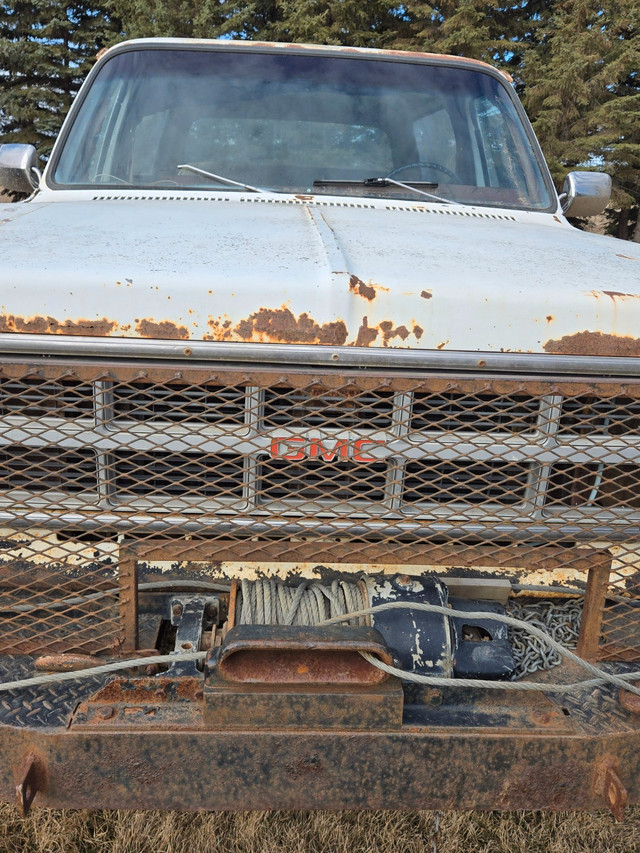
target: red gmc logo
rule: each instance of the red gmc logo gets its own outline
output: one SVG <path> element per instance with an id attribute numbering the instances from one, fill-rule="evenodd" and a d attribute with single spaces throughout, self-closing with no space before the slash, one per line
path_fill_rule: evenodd
<path id="1" fill-rule="evenodd" d="M 365 463 L 379 461 L 376 457 L 369 455 L 374 446 L 383 446 L 386 442 L 382 440 L 362 439 L 351 440 L 345 439 L 339 439 L 332 441 L 313 438 L 295 437 L 280 439 L 272 439 L 270 446 L 270 452 L 271 458 L 298 461 L 306 459 L 320 459 L 326 462 L 340 461 L 348 459 L 357 463 Z"/>

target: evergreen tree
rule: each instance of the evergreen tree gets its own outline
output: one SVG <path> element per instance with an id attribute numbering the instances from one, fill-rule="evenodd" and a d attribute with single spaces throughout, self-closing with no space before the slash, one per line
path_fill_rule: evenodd
<path id="1" fill-rule="evenodd" d="M 621 208 L 626 219 L 640 199 L 640 130 L 637 123 L 640 110 L 640 8 L 635 0 L 607 0 L 601 3 L 590 0 L 564 0 L 555 4 L 537 43 L 525 49 L 521 75 L 525 82 L 523 99 L 556 181 L 559 186 L 567 172 L 574 167 L 610 171 L 614 184 L 613 203 Z"/>
<path id="2" fill-rule="evenodd" d="M 0 72 L 3 78 L 0 94 L 0 142 L 29 142 L 35 144 L 44 155 L 48 153 L 62 121 L 79 86 L 92 64 L 98 51 L 112 39 L 117 23 L 108 20 L 105 8 L 78 0 L 71 5 L 55 0 L 17 0 L 0 3 Z"/>
<path id="3" fill-rule="evenodd" d="M 224 24 L 219 27 L 218 34 L 247 39 L 375 47 L 384 47 L 395 36 L 399 21 L 399 13 L 384 0 L 296 0 L 255 0 L 240 4 L 235 0 L 221 0 L 220 7 L 226 17 Z"/>
<path id="4" fill-rule="evenodd" d="M 115 18 L 120 21 L 121 28 L 127 39 L 151 37 L 213 38 L 218 33 L 225 19 L 220 10 L 220 0 L 111 0 L 110 7 Z"/>
<path id="5" fill-rule="evenodd" d="M 503 0 L 442 0 L 436 3 L 409 0 L 402 8 L 403 26 L 399 29 L 393 46 L 397 48 L 458 55 L 474 58 L 517 70 L 520 60 L 520 45 L 531 39 L 544 15 L 545 0 L 522 0 L 517 4 L 505 4 Z"/>

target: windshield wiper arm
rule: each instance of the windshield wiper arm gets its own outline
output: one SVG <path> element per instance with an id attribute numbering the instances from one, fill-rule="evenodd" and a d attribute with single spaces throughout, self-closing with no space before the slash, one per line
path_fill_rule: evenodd
<path id="1" fill-rule="evenodd" d="M 446 199 L 418 188 L 417 183 L 433 186 L 438 185 L 424 182 L 416 182 L 416 185 L 411 185 L 401 182 L 389 177 L 383 176 L 381 177 L 367 178 L 363 180 L 318 180 L 313 182 L 313 186 L 334 185 L 344 185 L 374 187 L 384 187 L 390 185 L 395 185 L 433 200 L 446 204 L 452 204 L 451 200 Z"/>
<path id="2" fill-rule="evenodd" d="M 187 170 L 201 176 L 216 180 L 224 184 L 240 187 L 252 192 L 267 194 L 271 194 L 270 191 L 241 182 L 236 181 L 199 168 L 189 164 L 179 164 L 176 168 Z"/>

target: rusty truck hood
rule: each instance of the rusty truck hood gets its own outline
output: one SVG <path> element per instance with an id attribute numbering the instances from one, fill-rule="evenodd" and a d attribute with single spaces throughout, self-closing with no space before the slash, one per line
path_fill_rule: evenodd
<path id="1" fill-rule="evenodd" d="M 640 355 L 640 247 L 579 232 L 555 215 L 489 209 L 361 199 L 251 195 L 228 193 L 172 196 L 165 192 L 123 195 L 48 191 L 26 204 L 0 206 L 1 332 L 170 339 L 298 343 L 472 351 L 547 352 L 604 355 Z"/>

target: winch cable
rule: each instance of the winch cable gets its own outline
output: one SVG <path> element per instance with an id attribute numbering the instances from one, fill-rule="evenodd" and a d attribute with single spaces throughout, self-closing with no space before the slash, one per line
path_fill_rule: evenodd
<path id="1" fill-rule="evenodd" d="M 241 584 L 236 624 L 245 625 L 253 624 L 296 625 L 320 625 L 325 619 L 337 616 L 345 616 L 353 611 L 363 610 L 370 603 L 365 584 L 336 580 L 329 585 L 313 582 L 303 581 L 295 587 L 286 585 L 276 579 L 259 579 L 255 581 L 242 580 Z M 365 625 L 368 621 L 366 617 L 360 617 L 354 620 L 355 625 Z"/>
<path id="2" fill-rule="evenodd" d="M 640 672 L 629 673 L 617 675 L 605 671 L 585 660 L 549 636 L 546 632 L 523 620 L 497 613 L 491 613 L 489 618 L 512 627 L 525 630 L 549 645 L 565 658 L 581 667 L 594 676 L 593 680 L 578 682 L 568 685 L 518 681 L 519 682 L 498 682 L 456 678 L 452 679 L 418 675 L 387 665 L 365 652 L 360 652 L 369 662 L 386 672 L 417 683 L 441 686 L 477 686 L 507 689 L 541 690 L 545 692 L 566 692 L 566 688 L 584 687 L 607 682 L 634 693 L 640 696 L 640 689 L 628 684 L 628 680 L 640 679 Z M 417 602 L 389 602 L 342 616 L 337 616 L 323 621 L 324 625 L 336 624 L 358 616 L 372 615 L 383 610 L 406 608 L 472 620 L 487 620 L 487 612 L 459 611 L 453 608 L 432 604 Z"/>
<path id="3" fill-rule="evenodd" d="M 523 690 L 562 694 L 608 683 L 640 696 L 640 688 L 628 682 L 640 679 L 640 671 L 621 674 L 609 673 L 586 661 L 551 637 L 543 630 L 521 619 L 496 613 L 461 611 L 448 607 L 418 602 L 390 602 L 354 611 L 347 609 L 345 587 L 354 587 L 361 590 L 361 600 L 365 600 L 361 586 L 335 581 L 329 586 L 304 582 L 281 598 L 279 587 L 285 587 L 281 582 L 263 579 L 259 582 L 248 583 L 249 608 L 253 607 L 252 624 L 271 624 L 266 621 L 267 615 L 294 620 L 303 602 L 307 613 L 319 615 L 333 609 L 345 610 L 311 624 L 326 625 L 362 619 L 386 610 L 403 609 L 421 610 L 449 617 L 484 620 L 488 618 L 528 632 L 595 677 L 589 680 L 565 684 L 519 681 L 487 681 L 479 679 L 447 678 L 421 675 L 390 666 L 364 651 L 359 652 L 372 665 L 403 680 L 434 686 L 453 687 L 468 687 L 507 690 Z M 136 667 L 190 660 L 203 660 L 207 652 L 191 652 L 117 661 L 96 667 L 68 672 L 45 675 L 0 684 L 0 692 L 68 680 L 84 678 Z M 350 597 L 357 594 L 352 589 Z"/>
<path id="4" fill-rule="evenodd" d="M 363 618 L 385 610 L 396 609 L 420 610 L 448 616 L 501 622 L 513 628 L 526 632 L 556 653 L 579 665 L 596 678 L 596 683 L 610 682 L 640 695 L 640 688 L 630 687 L 625 679 L 609 673 L 586 661 L 565 647 L 545 630 L 523 619 L 495 613 L 459 611 L 450 607 L 417 602 L 390 602 L 372 607 L 362 607 L 354 612 L 347 603 L 358 599 L 368 605 L 369 601 L 364 585 L 334 580 L 330 586 L 304 581 L 296 587 L 288 586 L 276 579 L 260 579 L 255 581 L 243 580 L 241 584 L 241 600 L 236 607 L 240 612 L 240 624 L 295 624 L 314 625 L 326 625 Z M 416 683 L 446 686 L 491 686 L 490 688 L 538 690 L 545 692 L 563 692 L 564 685 L 543 685 L 536 682 L 500 682 L 458 678 L 454 679 L 420 675 L 385 665 L 373 656 L 360 652 L 369 662 L 386 672 Z M 590 686 L 589 682 L 575 682 L 584 686 Z M 357 620 L 356 624 L 365 624 Z"/>
<path id="5" fill-rule="evenodd" d="M 36 676 L 0 684 L 0 692 L 4 692 L 59 682 L 97 676 L 135 667 L 140 667 L 159 664 L 171 664 L 180 662 L 205 659 L 207 652 L 190 652 L 133 658 L 110 662 L 106 664 L 85 669 Z"/>

